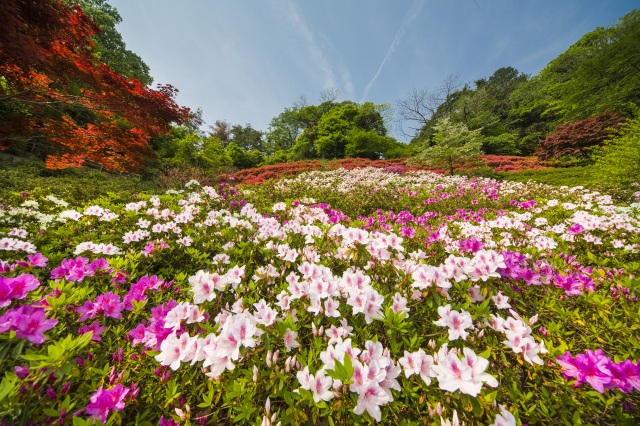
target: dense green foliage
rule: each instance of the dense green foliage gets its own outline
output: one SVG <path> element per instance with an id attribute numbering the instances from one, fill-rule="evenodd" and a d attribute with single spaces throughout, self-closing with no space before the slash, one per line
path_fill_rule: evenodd
<path id="1" fill-rule="evenodd" d="M 456 165 L 463 163 L 480 155 L 481 151 L 481 141 L 480 130 L 469 130 L 464 123 L 453 123 L 449 117 L 444 117 L 438 121 L 434 127 L 435 132 L 431 146 L 428 142 L 416 158 L 425 160 L 430 164 L 441 167 L 449 172 L 449 174 L 453 174 Z"/>
<path id="2" fill-rule="evenodd" d="M 403 146 L 388 135 L 383 114 L 388 106 L 369 103 L 359 104 L 349 101 L 340 102 L 326 101 L 319 105 L 299 106 L 288 108 L 272 120 L 270 130 L 266 135 L 267 152 L 272 153 L 275 157 L 296 160 L 320 158 L 327 159 L 336 159 L 348 157 L 357 157 L 374 159 L 407 156 L 407 151 L 403 151 Z"/>
<path id="3" fill-rule="evenodd" d="M 121 35 L 115 27 L 123 21 L 115 7 L 107 3 L 107 0 L 65 0 L 69 4 L 78 3 L 82 8 L 83 12 L 89 16 L 98 26 L 101 32 L 94 37 L 95 45 L 95 53 L 103 62 L 107 64 L 117 73 L 127 77 L 134 78 L 146 85 L 150 85 L 153 82 L 148 65 L 137 54 L 126 48 L 126 44 Z"/>
<path id="4" fill-rule="evenodd" d="M 595 167 L 598 178 L 604 183 L 612 187 L 629 187 L 634 184 L 638 184 L 640 173 L 640 117 L 637 117 L 622 125 L 620 134 L 610 139 L 605 147 L 600 150 Z"/>

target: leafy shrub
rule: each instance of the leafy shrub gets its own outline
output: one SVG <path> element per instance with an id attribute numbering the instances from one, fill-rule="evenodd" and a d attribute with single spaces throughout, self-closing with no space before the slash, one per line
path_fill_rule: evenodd
<path id="1" fill-rule="evenodd" d="M 615 136 L 608 140 L 602 150 L 598 152 L 595 169 L 598 179 L 610 186 L 621 186 L 628 189 L 633 182 L 637 183 L 640 179 L 640 117 L 636 117 L 621 126 L 619 135 Z"/>
<path id="2" fill-rule="evenodd" d="M 590 158 L 590 149 L 601 144 L 626 120 L 623 116 L 606 111 L 604 113 L 597 116 L 586 119 L 560 125 L 556 129 L 551 135 L 538 144 L 536 151 L 536 155 L 543 160 L 565 156 L 580 156 L 586 158 Z"/>

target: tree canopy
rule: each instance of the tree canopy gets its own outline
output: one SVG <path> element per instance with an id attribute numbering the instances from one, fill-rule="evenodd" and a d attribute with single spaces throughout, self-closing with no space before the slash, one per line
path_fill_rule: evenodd
<path id="1" fill-rule="evenodd" d="M 454 173 L 455 166 L 480 155 L 482 143 L 481 133 L 481 129 L 469 130 L 464 123 L 454 122 L 448 117 L 443 117 L 438 121 L 434 127 L 435 133 L 432 144 L 425 142 L 422 151 L 418 154 L 418 158 L 426 160 L 429 164 L 445 168 L 450 174 Z"/>
<path id="2" fill-rule="evenodd" d="M 89 160 L 111 170 L 134 170 L 143 167 L 146 160 L 155 156 L 148 143 L 151 137 L 168 132 L 172 123 L 182 123 L 187 117 L 190 110 L 178 106 L 174 100 L 177 90 L 168 84 L 151 90 L 136 78 L 130 78 L 116 72 L 100 59 L 94 40 L 101 30 L 77 4 L 69 5 L 57 0 L 7 0 L 0 3 L 0 19 L 4 28 L 0 32 L 0 149 L 31 149 L 47 155 L 47 166 L 54 168 L 78 166 Z"/>
<path id="3" fill-rule="evenodd" d="M 594 117 L 608 111 L 628 117 L 632 115 L 633 105 L 640 97 L 640 10 L 633 10 L 612 26 L 598 28 L 586 34 L 532 78 L 511 67 L 500 68 L 487 78 L 482 78 L 461 87 L 452 84 L 450 76 L 435 90 L 413 90 L 403 99 L 397 102 L 402 119 L 415 124 L 412 144 L 419 145 L 434 138 L 436 124 L 444 117 L 449 117 L 451 121 L 465 124 L 470 130 L 481 129 L 483 151 L 488 154 L 533 154 L 537 145 L 547 137 L 560 125 Z"/>

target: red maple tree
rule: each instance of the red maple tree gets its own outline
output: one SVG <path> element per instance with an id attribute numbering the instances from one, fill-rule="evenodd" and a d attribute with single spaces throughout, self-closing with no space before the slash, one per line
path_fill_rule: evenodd
<path id="1" fill-rule="evenodd" d="M 47 153 L 47 166 L 51 168 L 78 167 L 89 161 L 115 171 L 135 170 L 144 166 L 146 160 L 155 156 L 148 143 L 151 137 L 168 133 L 171 123 L 182 124 L 189 116 L 189 109 L 179 106 L 174 100 L 177 90 L 170 85 L 160 86 L 156 89 L 144 86 L 140 81 L 115 73 L 94 54 L 92 37 L 101 30 L 83 13 L 79 5 L 68 6 L 58 0 L 3 0 L 0 4 L 0 130 L 0 150 L 21 144 L 41 147 L 40 151 Z"/>
<path id="2" fill-rule="evenodd" d="M 607 139 L 612 132 L 620 126 L 626 119 L 622 116 L 606 110 L 603 114 L 578 121 L 563 124 L 557 127 L 555 132 L 539 143 L 536 149 L 536 155 L 542 160 L 547 160 L 553 158 L 558 158 L 564 156 L 581 156 L 589 159 L 589 148 L 599 145 Z"/>

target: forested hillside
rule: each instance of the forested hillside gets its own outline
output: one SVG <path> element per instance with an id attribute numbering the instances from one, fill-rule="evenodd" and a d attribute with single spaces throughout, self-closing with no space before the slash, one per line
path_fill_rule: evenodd
<path id="1" fill-rule="evenodd" d="M 541 141 L 551 134 L 557 126 L 594 117 L 609 111 L 628 117 L 634 114 L 634 106 L 640 98 L 640 11 L 635 10 L 620 19 L 618 23 L 609 27 L 598 28 L 584 36 L 534 76 L 528 76 L 511 67 L 500 68 L 493 75 L 466 84 L 456 91 L 450 80 L 434 91 L 414 91 L 399 103 L 400 114 L 421 125 L 411 145 L 418 145 L 433 138 L 436 122 L 447 116 L 453 121 L 463 123 L 471 130 L 480 129 L 484 138 L 483 147 L 484 153 L 531 155 Z"/>
<path id="2" fill-rule="evenodd" d="M 481 154 L 537 156 L 543 160 L 563 159 L 592 160 L 592 155 L 626 119 L 634 117 L 640 92 L 640 11 L 634 9 L 612 26 L 598 28 L 586 34 L 535 75 L 527 75 L 510 66 L 497 69 L 492 75 L 465 84 L 455 77 L 455 70 L 435 88 L 416 88 L 393 103 L 339 101 L 338 89 L 324 89 L 317 104 L 309 104 L 303 95 L 272 119 L 268 130 L 255 129 L 250 123 L 240 124 L 219 120 L 206 127 L 200 110 L 193 113 L 175 103 L 176 88 L 164 84 L 152 90 L 150 70 L 140 57 L 129 50 L 115 27 L 121 20 L 117 11 L 104 0 L 61 1 L 10 0 L 0 4 L 0 15 L 5 23 L 0 38 L 0 148 L 14 154 L 35 156 L 47 161 L 48 167 L 57 168 L 97 164 L 109 170 L 144 171 L 190 166 L 214 173 L 299 160 L 357 158 L 382 159 L 413 157 L 453 169 L 455 162 Z M 411 143 L 401 143 L 388 132 L 394 121 L 400 120 Z"/>

